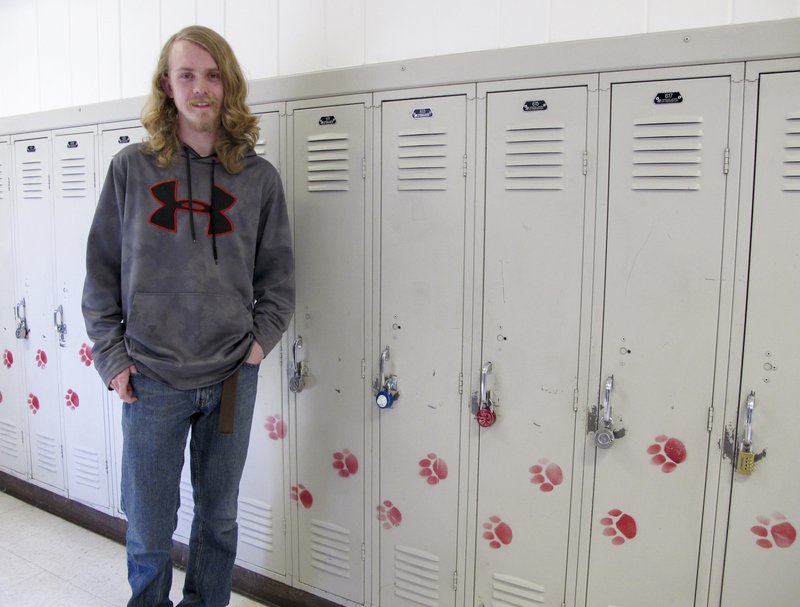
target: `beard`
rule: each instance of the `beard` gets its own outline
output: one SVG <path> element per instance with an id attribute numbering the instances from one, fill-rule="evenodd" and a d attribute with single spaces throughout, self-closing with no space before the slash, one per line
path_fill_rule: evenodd
<path id="1" fill-rule="evenodd" d="M 188 102 L 188 111 L 185 117 L 187 124 L 195 131 L 207 133 L 213 133 L 218 130 L 220 123 L 220 109 L 218 104 L 212 100 L 204 99 L 193 99 Z M 204 112 L 198 113 L 196 109 L 191 103 L 206 102 L 210 104 Z"/>

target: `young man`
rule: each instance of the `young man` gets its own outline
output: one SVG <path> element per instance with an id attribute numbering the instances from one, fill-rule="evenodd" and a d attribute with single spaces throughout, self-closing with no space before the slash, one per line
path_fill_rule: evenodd
<path id="1" fill-rule="evenodd" d="M 131 607 L 171 606 L 171 538 L 176 525 L 183 454 L 190 428 L 191 474 L 195 505 L 182 605 L 227 606 L 237 543 L 237 496 L 248 445 L 256 391 L 258 365 L 285 332 L 294 308 L 294 272 L 289 223 L 282 186 L 276 169 L 252 151 L 258 136 L 257 120 L 246 107 L 246 83 L 232 49 L 222 37 L 207 28 L 192 25 L 172 36 L 163 47 L 142 121 L 150 135 L 146 143 L 127 147 L 112 160 L 88 239 L 83 309 L 96 367 L 103 381 L 123 399 L 122 505 L 128 519 L 127 546 Z"/>

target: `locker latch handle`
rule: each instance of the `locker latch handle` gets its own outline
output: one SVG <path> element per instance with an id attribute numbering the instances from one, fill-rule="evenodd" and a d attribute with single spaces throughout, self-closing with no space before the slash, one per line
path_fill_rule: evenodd
<path id="1" fill-rule="evenodd" d="M 614 423 L 612 412 L 611 395 L 614 385 L 614 378 L 613 374 L 606 379 L 604 390 L 602 416 L 597 422 L 594 432 L 594 442 L 597 447 L 601 449 L 609 449 L 613 444 L 615 439 L 620 438 L 625 435 L 625 429 L 621 426 L 617 428 Z"/>
<path id="2" fill-rule="evenodd" d="M 53 312 L 53 319 L 54 325 L 58 334 L 59 342 L 59 347 L 65 348 L 67 344 L 66 343 L 67 326 L 64 320 L 63 306 L 59 305 Z"/>
<path id="3" fill-rule="evenodd" d="M 17 303 L 14 309 L 16 328 L 15 335 L 17 339 L 26 339 L 28 336 L 30 331 L 27 325 L 26 314 L 26 303 L 24 298 Z"/>
<path id="4" fill-rule="evenodd" d="M 493 408 L 500 405 L 495 392 L 488 388 L 488 375 L 493 371 L 493 366 L 491 361 L 487 361 L 483 366 L 481 370 L 480 386 L 477 401 L 478 406 L 475 412 L 476 420 L 481 428 L 487 428 L 493 425 L 496 420 L 496 413 Z"/>
<path id="5" fill-rule="evenodd" d="M 398 383 L 398 379 L 396 375 L 391 375 L 387 377 L 385 368 L 386 366 L 386 361 L 390 359 L 390 349 L 387 345 L 382 352 L 379 359 L 379 374 L 374 386 L 376 393 L 375 400 L 378 407 L 382 409 L 391 408 L 395 402 L 399 399 L 400 395 L 397 389 Z"/>
<path id="6" fill-rule="evenodd" d="M 736 459 L 736 471 L 741 474 L 749 476 L 754 470 L 755 463 L 767 456 L 764 448 L 760 453 L 753 452 L 753 443 L 752 439 L 753 429 L 753 416 L 756 403 L 755 392 L 751 391 L 746 400 L 745 419 L 745 426 L 742 439 L 739 446 Z"/>
<path id="7" fill-rule="evenodd" d="M 304 360 L 303 341 L 302 337 L 298 336 L 294 342 L 292 350 L 292 374 L 290 378 L 289 385 L 290 391 L 297 393 L 301 392 L 305 387 L 305 379 L 308 374 L 308 369 L 306 361 Z"/>

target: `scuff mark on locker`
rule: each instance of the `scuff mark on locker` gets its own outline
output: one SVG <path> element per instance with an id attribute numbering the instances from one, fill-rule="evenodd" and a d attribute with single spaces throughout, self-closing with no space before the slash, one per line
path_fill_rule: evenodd
<path id="1" fill-rule="evenodd" d="M 653 233 L 655 226 L 651 226 L 650 230 L 645 240 L 639 249 L 636 253 L 632 261 L 628 275 L 626 283 L 626 290 L 629 285 L 632 275 L 639 257 L 649 242 Z"/>

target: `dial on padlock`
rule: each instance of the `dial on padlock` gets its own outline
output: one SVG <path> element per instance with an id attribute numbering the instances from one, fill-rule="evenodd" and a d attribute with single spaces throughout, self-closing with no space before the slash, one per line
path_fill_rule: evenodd
<path id="1" fill-rule="evenodd" d="M 382 352 L 379 361 L 379 377 L 375 379 L 374 388 L 376 392 L 375 401 L 377 406 L 381 409 L 390 409 L 400 396 L 397 389 L 398 383 L 398 379 L 396 375 L 386 376 L 385 371 L 386 362 L 390 357 L 390 351 L 387 345 Z"/>

